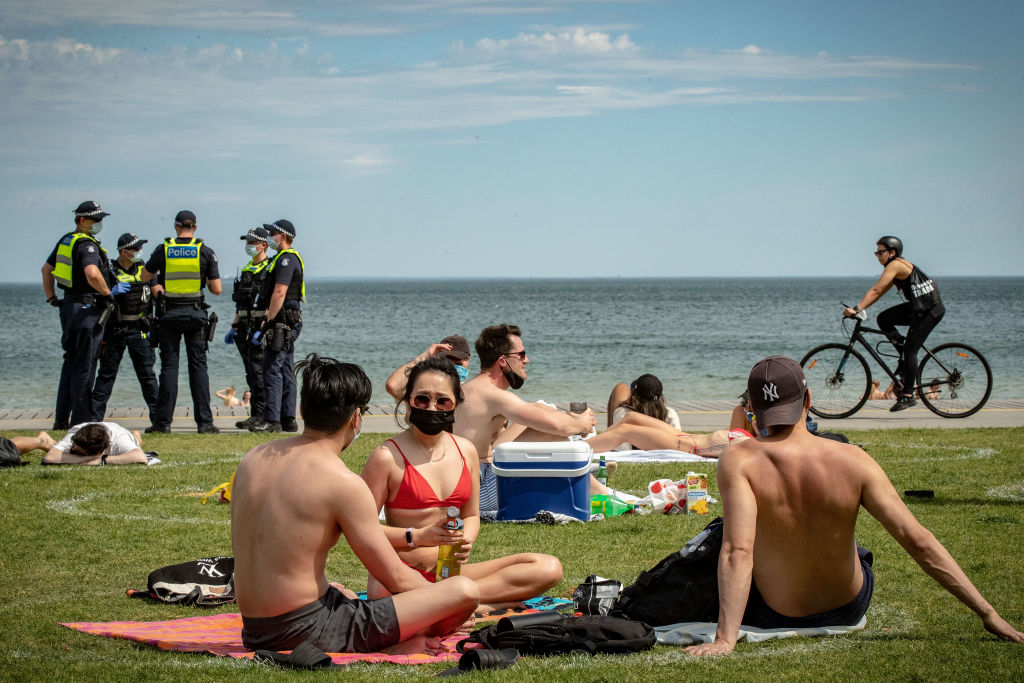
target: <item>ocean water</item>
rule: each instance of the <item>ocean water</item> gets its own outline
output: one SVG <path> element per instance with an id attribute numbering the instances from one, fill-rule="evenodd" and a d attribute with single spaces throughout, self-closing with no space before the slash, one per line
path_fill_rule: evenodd
<path id="1" fill-rule="evenodd" d="M 844 340 L 839 302 L 855 303 L 873 282 L 872 278 L 778 279 L 528 280 L 341 280 L 309 282 L 297 358 L 314 351 L 361 365 L 373 381 L 375 401 L 389 402 L 382 385 L 391 371 L 449 333 L 460 333 L 472 343 L 483 326 L 504 322 L 519 324 L 529 356 L 528 379 L 519 394 L 528 399 L 605 401 L 615 381 L 630 381 L 646 371 L 659 376 L 670 399 L 733 399 L 743 390 L 750 366 L 771 353 L 799 358 L 818 343 Z M 929 339 L 930 344 L 956 340 L 979 348 L 990 362 L 994 376 L 993 397 L 1024 398 L 1024 278 L 943 278 L 939 282 L 948 313 Z M 6 323 L 0 327 L 0 408 L 53 408 L 62 355 L 57 310 L 45 304 L 40 285 L 0 285 L 0 310 Z M 212 391 L 234 384 L 240 396 L 246 381 L 236 350 L 222 341 L 233 313 L 228 281 L 223 296 L 207 298 L 221 321 L 208 355 Z M 126 353 L 110 404 L 114 407 L 141 405 L 141 393 Z M 179 378 L 179 405 L 190 401 L 183 352 Z M 873 314 L 900 301 L 893 291 L 868 311 Z"/>

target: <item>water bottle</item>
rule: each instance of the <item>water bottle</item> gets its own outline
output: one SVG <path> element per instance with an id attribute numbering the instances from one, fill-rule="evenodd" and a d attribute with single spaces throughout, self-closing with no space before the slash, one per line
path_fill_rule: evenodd
<path id="1" fill-rule="evenodd" d="M 461 543 L 439 545 L 435 576 L 438 581 L 460 574 L 460 567 L 454 554 L 461 549 Z M 461 531 L 464 527 L 464 523 L 459 514 L 459 508 L 450 505 L 446 511 L 446 519 L 443 525 L 444 528 L 453 531 Z"/>
<path id="2" fill-rule="evenodd" d="M 605 455 L 601 454 L 599 461 L 599 465 L 596 474 L 596 478 L 599 483 L 607 487 L 608 483 L 608 476 Z"/>

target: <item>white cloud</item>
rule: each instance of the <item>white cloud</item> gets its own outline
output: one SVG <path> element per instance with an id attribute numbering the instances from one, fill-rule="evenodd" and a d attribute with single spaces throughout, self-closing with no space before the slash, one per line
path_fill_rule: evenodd
<path id="1" fill-rule="evenodd" d="M 750 44 L 746 46 L 740 51 L 746 54 L 757 55 L 762 54 L 762 50 L 757 45 Z"/>
<path id="2" fill-rule="evenodd" d="M 580 26 L 570 31 L 537 33 L 520 33 L 515 38 L 507 39 L 482 38 L 475 43 L 477 49 L 486 53 L 516 52 L 526 56 L 531 53 L 543 55 L 562 54 L 603 55 L 634 51 L 636 47 L 625 32 L 614 39 L 610 34 L 596 31 L 587 31 Z"/>

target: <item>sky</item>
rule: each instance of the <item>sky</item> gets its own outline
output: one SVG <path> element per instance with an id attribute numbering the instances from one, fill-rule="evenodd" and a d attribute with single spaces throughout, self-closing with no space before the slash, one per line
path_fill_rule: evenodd
<path id="1" fill-rule="evenodd" d="M 73 207 L 92 198 L 109 211 L 101 238 L 108 246 L 128 230 L 154 243 L 172 234 L 173 216 L 182 208 L 198 214 L 199 235 L 218 253 L 225 279 L 247 261 L 239 236 L 259 223 L 291 219 L 309 278 L 875 276 L 874 242 L 885 233 L 903 238 L 907 257 L 933 276 L 1024 275 L 1024 2 L 908 0 L 738 2 L 730 0 L 459 0 L 329 1 L 207 0 L 5 0 L 0 6 L 0 203 L 8 258 L 0 282 L 39 282 L 39 269 L 61 235 L 73 228 Z"/>

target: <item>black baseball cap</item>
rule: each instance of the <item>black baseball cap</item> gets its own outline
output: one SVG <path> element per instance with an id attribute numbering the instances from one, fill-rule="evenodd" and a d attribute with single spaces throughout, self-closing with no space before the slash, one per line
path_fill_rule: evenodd
<path id="1" fill-rule="evenodd" d="M 196 215 L 192 211 L 186 210 L 182 210 L 176 214 L 174 222 L 176 226 L 183 226 L 187 222 L 196 223 Z"/>
<path id="2" fill-rule="evenodd" d="M 89 200 L 78 205 L 74 212 L 75 217 L 89 218 L 95 221 L 100 221 L 105 217 L 111 215 L 107 212 L 103 211 L 99 203 Z"/>
<path id="3" fill-rule="evenodd" d="M 246 234 L 241 236 L 241 239 L 250 242 L 261 242 L 267 245 L 269 236 L 268 232 L 263 228 L 258 226 L 249 230 Z"/>
<path id="4" fill-rule="evenodd" d="M 296 233 L 295 228 L 291 222 L 285 219 L 279 219 L 271 224 L 263 224 L 263 227 L 270 233 L 279 232 L 286 235 L 291 239 L 295 239 Z"/>
<path id="5" fill-rule="evenodd" d="M 803 420 L 803 404 L 807 389 L 806 379 L 800 365 L 792 359 L 782 356 L 771 356 L 757 363 L 750 372 L 747 384 L 750 402 L 756 417 L 758 428 L 767 428 L 773 426 L 791 426 Z"/>
<path id="6" fill-rule="evenodd" d="M 465 338 L 460 335 L 454 334 L 446 337 L 439 342 L 442 344 L 448 344 L 452 348 L 443 355 L 451 360 L 456 361 L 468 360 L 470 357 L 470 351 L 468 343 Z"/>
<path id="7" fill-rule="evenodd" d="M 148 240 L 141 239 L 133 233 L 123 233 L 118 240 L 117 245 L 117 249 L 133 249 L 138 248 L 145 244 Z"/>
<path id="8" fill-rule="evenodd" d="M 651 374 L 643 374 L 631 383 L 630 388 L 631 393 L 641 399 L 646 400 L 656 400 L 662 396 L 663 390 L 662 382 L 655 376 Z"/>

